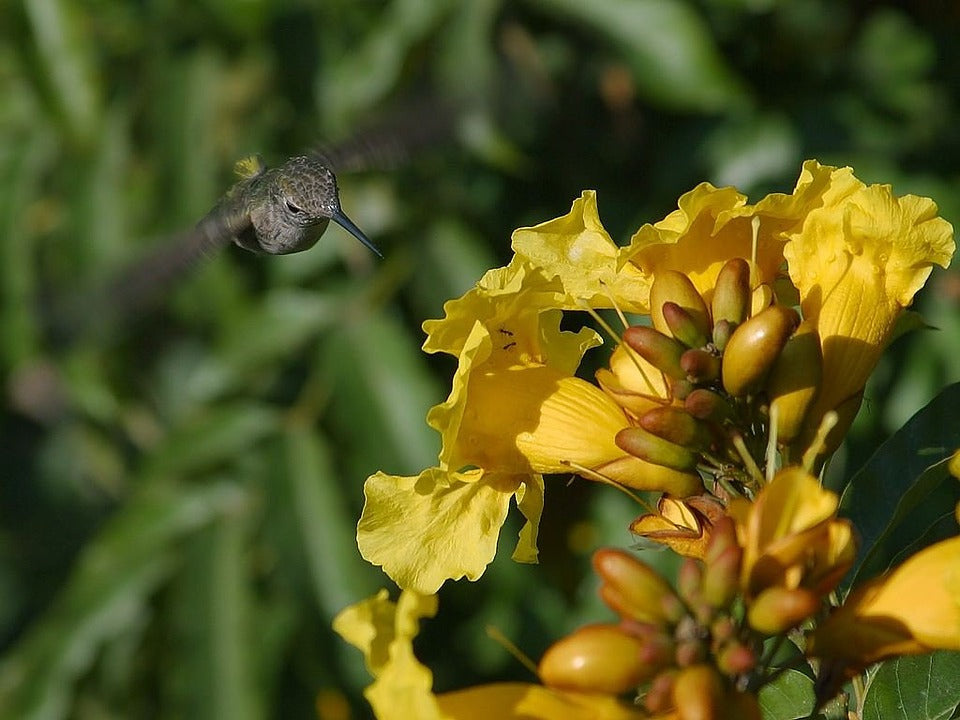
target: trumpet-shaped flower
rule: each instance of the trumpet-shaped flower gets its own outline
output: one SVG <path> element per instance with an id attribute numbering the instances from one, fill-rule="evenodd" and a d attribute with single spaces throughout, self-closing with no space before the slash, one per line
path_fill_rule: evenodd
<path id="1" fill-rule="evenodd" d="M 851 566 L 856 556 L 856 540 L 850 522 L 835 518 L 839 498 L 833 493 L 821 488 L 817 480 L 798 467 L 789 467 L 779 472 L 752 503 L 745 500 L 734 500 L 727 509 L 737 524 L 737 534 L 742 547 L 741 584 L 745 595 L 750 599 L 770 587 L 783 587 L 789 589 L 806 588 L 820 595 L 830 592 Z"/>
<path id="2" fill-rule="evenodd" d="M 924 284 L 935 264 L 947 267 L 955 249 L 951 224 L 937 216 L 937 206 L 931 199 L 910 195 L 895 197 L 889 185 L 865 185 L 854 177 L 851 168 L 838 169 L 806 161 L 797 186 L 797 193 L 812 187 L 829 186 L 821 206 L 809 211 L 800 229 L 789 232 L 789 241 L 784 248 L 791 278 L 799 291 L 804 319 L 815 323 L 822 344 L 823 382 L 820 393 L 807 417 L 804 443 L 815 433 L 827 411 L 836 410 L 842 419 L 831 435 L 828 451 L 835 449 L 857 411 L 864 386 L 893 332 L 897 319 Z"/>
<path id="3" fill-rule="evenodd" d="M 375 596 L 343 610 L 334 620 L 334 629 L 347 641 L 362 651 L 368 669 L 376 680 L 363 692 L 379 720 L 483 720 L 490 718 L 525 720 L 639 720 L 646 715 L 609 695 L 563 691 L 529 683 L 497 683 L 434 695 L 432 691 L 432 673 L 414 657 L 412 642 L 419 631 L 419 619 L 436 615 L 437 597 L 404 591 L 396 603 L 389 600 L 386 590 L 382 590 Z"/>

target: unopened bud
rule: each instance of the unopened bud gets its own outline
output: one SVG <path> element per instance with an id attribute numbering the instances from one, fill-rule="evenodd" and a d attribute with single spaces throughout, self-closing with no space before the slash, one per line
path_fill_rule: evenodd
<path id="1" fill-rule="evenodd" d="M 696 664 L 680 670 L 674 680 L 672 694 L 678 720 L 710 720 L 721 717 L 724 711 L 726 690 L 723 679 L 714 667 L 704 664 Z"/>
<path id="2" fill-rule="evenodd" d="M 671 406 L 662 406 L 644 413 L 638 420 L 640 426 L 651 433 L 670 442 L 684 447 L 701 450 L 709 447 L 711 439 L 709 430 L 703 422 L 693 417 L 682 408 Z"/>
<path id="3" fill-rule="evenodd" d="M 788 338 L 799 323 L 799 315 L 791 308 L 774 304 L 738 327 L 731 337 L 724 351 L 722 373 L 723 385 L 727 392 L 735 397 L 755 393 L 762 389 L 767 376 Z"/>
<path id="4" fill-rule="evenodd" d="M 721 553 L 711 558 L 708 549 L 708 560 L 706 560 L 702 587 L 703 601 L 713 608 L 720 609 L 728 607 L 737 596 L 740 588 L 739 577 L 741 554 L 739 546 L 734 545 L 726 547 Z"/>
<path id="5" fill-rule="evenodd" d="M 683 607 L 669 583 L 650 567 L 623 550 L 601 549 L 594 553 L 592 560 L 595 573 L 602 579 L 601 594 L 607 604 L 621 617 L 654 624 L 676 623 L 683 615 Z"/>
<path id="6" fill-rule="evenodd" d="M 700 595 L 702 576 L 702 568 L 701 564 L 692 558 L 685 558 L 679 569 L 677 577 L 677 591 L 679 595 L 688 605 L 692 607 L 700 603 L 701 599 Z"/>
<path id="7" fill-rule="evenodd" d="M 712 313 L 714 325 L 721 321 L 725 321 L 734 325 L 742 323 L 748 316 L 751 303 L 750 278 L 750 266 L 744 258 L 732 258 L 727 261 L 718 274 L 712 299 Z"/>
<path id="8" fill-rule="evenodd" d="M 692 282 L 685 274 L 671 270 L 656 272 L 650 292 L 651 319 L 655 328 L 665 333 L 670 332 L 668 324 L 662 312 L 663 305 L 671 301 L 687 312 L 699 329 L 699 334 L 705 337 L 709 337 L 710 323 L 708 310 L 701 295 Z"/>
<path id="9" fill-rule="evenodd" d="M 756 630 L 767 635 L 777 635 L 797 625 L 817 611 L 821 603 L 821 597 L 811 590 L 804 588 L 791 589 L 780 586 L 772 586 L 761 592 L 750 605 L 747 615 L 749 625 Z"/>
<path id="10" fill-rule="evenodd" d="M 653 680 L 643 700 L 644 707 L 650 714 L 657 715 L 665 713 L 673 707 L 672 693 L 674 680 L 677 674 L 677 670 L 668 670 L 658 674 Z"/>
<path id="11" fill-rule="evenodd" d="M 757 664 L 757 656 L 755 652 L 745 645 L 739 642 L 729 642 L 724 645 L 717 655 L 717 666 L 719 670 L 730 676 L 743 674 L 752 670 Z"/>
<path id="12" fill-rule="evenodd" d="M 636 688 L 639 684 L 652 677 L 659 668 L 641 662 L 642 641 L 624 632 L 617 625 L 595 624 L 581 628 L 553 644 L 544 654 L 538 666 L 538 674 L 545 685 L 556 689 L 617 695 Z"/>
<path id="13" fill-rule="evenodd" d="M 764 283 L 757 286 L 752 292 L 750 317 L 755 316 L 772 305 L 776 296 L 774 290 L 769 284 Z"/>
<path id="14" fill-rule="evenodd" d="M 822 377 L 822 353 L 820 339 L 814 323 L 805 320 L 787 341 L 773 367 L 767 380 L 767 390 L 772 409 L 776 407 L 778 442 L 789 443 L 800 434 L 807 411 L 817 394 Z"/>
<path id="15" fill-rule="evenodd" d="M 691 471 L 697 466 L 698 454 L 687 448 L 665 440 L 639 427 L 628 427 L 619 431 L 615 437 L 616 445 L 626 452 L 650 463 L 664 466 L 679 471 Z"/>
<path id="16" fill-rule="evenodd" d="M 692 391 L 684 400 L 684 409 L 695 418 L 706 420 L 719 424 L 734 418 L 734 410 L 726 398 L 715 392 L 701 388 Z"/>
<path id="17" fill-rule="evenodd" d="M 718 350 L 722 352 L 726 346 L 737 325 L 726 320 L 722 320 L 714 324 L 712 334 L 713 345 Z"/>
<path id="18" fill-rule="evenodd" d="M 681 342 L 653 328 L 645 326 L 633 326 L 624 331 L 623 342 L 638 353 L 643 358 L 669 377 L 680 380 L 685 379 L 686 375 L 680 364 L 680 357 L 688 349 Z"/>
<path id="19" fill-rule="evenodd" d="M 695 383 L 707 383 L 719 378 L 721 367 L 721 359 L 716 355 L 701 348 L 687 350 L 680 358 L 681 367 L 687 375 L 688 379 Z"/>
<path id="20" fill-rule="evenodd" d="M 688 347 L 693 348 L 701 348 L 707 344 L 709 336 L 688 311 L 676 303 L 667 301 L 662 305 L 661 312 L 672 335 Z"/>

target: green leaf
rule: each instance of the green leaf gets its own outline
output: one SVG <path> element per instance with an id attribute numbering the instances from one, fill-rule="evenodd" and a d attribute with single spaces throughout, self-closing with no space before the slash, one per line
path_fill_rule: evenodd
<path id="1" fill-rule="evenodd" d="M 719 52 L 704 21 L 689 4 L 672 0 L 594 0 L 588 3 L 577 0 L 530 0 L 532 4 L 550 12 L 566 16 L 601 33 L 604 39 L 619 48 L 634 71 L 634 79 L 641 90 L 652 99 L 677 109 L 712 111 L 730 107 L 744 99 L 744 89 Z"/>
<path id="2" fill-rule="evenodd" d="M 861 537 L 860 553 L 847 585 L 866 579 L 890 567 L 908 548 L 913 552 L 957 531 L 949 517 L 960 496 L 960 484 L 947 473 L 944 461 L 960 446 L 960 425 L 957 421 L 957 409 L 960 405 L 960 382 L 947 388 L 880 447 L 863 468 L 854 475 L 841 497 L 840 514 L 852 520 Z"/>
<path id="3" fill-rule="evenodd" d="M 758 699 L 761 707 L 764 720 L 791 720 L 808 717 L 814 705 L 815 697 L 813 680 L 802 672 L 795 670 L 787 670 L 773 682 L 763 687 L 758 694 Z"/>
<path id="4" fill-rule="evenodd" d="M 952 717 L 960 705 L 960 653 L 943 651 L 921 656 L 903 657 L 883 663 L 868 678 L 862 713 L 863 720 L 945 720 Z"/>
<path id="5" fill-rule="evenodd" d="M 235 510 L 244 498 L 234 484 L 220 483 L 191 487 L 168 483 L 152 483 L 140 490 L 83 551 L 68 582 L 57 599 L 0 665 L 0 717 L 22 720 L 43 720 L 66 717 L 74 682 L 91 666 L 102 643 L 146 622 L 146 599 L 172 570 L 170 550 L 177 541 L 222 514 Z"/>

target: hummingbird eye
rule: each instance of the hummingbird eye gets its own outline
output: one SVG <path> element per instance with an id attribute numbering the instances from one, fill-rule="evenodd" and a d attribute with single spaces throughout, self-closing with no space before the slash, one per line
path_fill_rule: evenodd
<path id="1" fill-rule="evenodd" d="M 303 210 L 289 199 L 285 198 L 284 201 L 287 209 L 292 213 L 296 215 L 303 213 Z"/>

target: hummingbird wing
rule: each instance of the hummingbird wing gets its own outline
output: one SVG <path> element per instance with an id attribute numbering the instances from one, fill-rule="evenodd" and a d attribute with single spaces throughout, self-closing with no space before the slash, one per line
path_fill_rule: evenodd
<path id="1" fill-rule="evenodd" d="M 250 228 L 250 219 L 237 203 L 221 202 L 191 229 L 174 235 L 158 247 L 124 267 L 84 296 L 71 298 L 70 303 L 54 309 L 50 323 L 52 337 L 57 344 L 70 343 L 78 337 L 91 335 L 102 336 L 137 315 L 160 297 L 191 267 L 230 244 L 234 237 Z"/>

